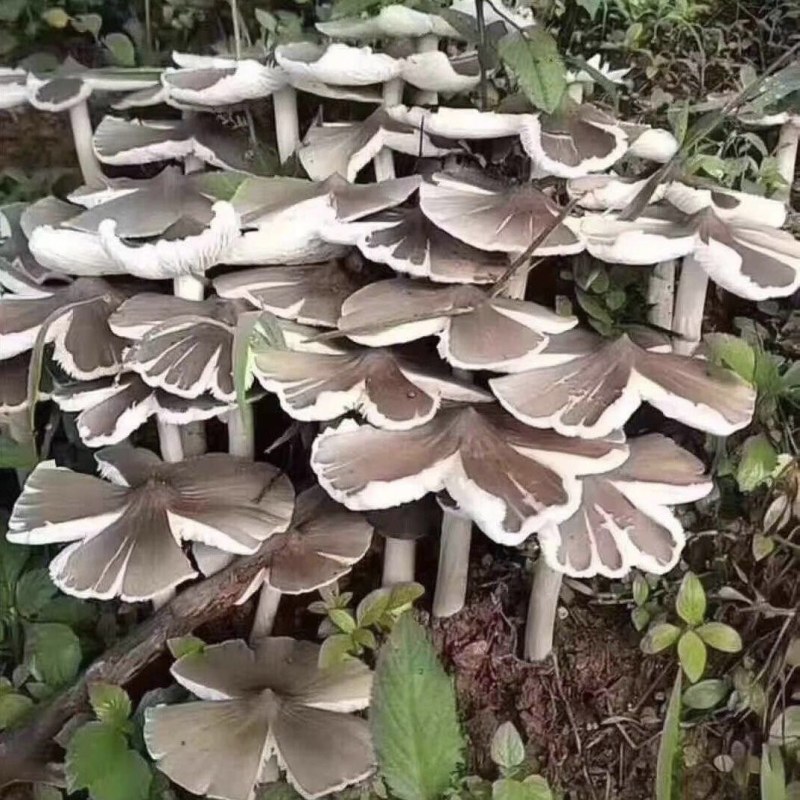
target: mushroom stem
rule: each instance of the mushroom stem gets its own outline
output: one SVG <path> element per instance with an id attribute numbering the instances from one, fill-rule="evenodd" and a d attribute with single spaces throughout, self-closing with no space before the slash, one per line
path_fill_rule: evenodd
<path id="1" fill-rule="evenodd" d="M 272 632 L 280 601 L 281 593 L 264 582 L 261 589 L 249 640 L 252 645 L 260 639 L 269 636 Z"/>
<path id="2" fill-rule="evenodd" d="M 387 148 L 382 148 L 373 159 L 376 180 L 377 182 L 394 179 L 396 176 L 393 153 L 391 149 Z M 383 99 L 385 107 L 397 105 L 402 102 L 403 89 L 404 83 L 401 78 L 395 78 L 386 82 L 383 86 Z"/>
<path id="3" fill-rule="evenodd" d="M 433 34 L 430 34 L 419 38 L 416 49 L 418 53 L 433 52 L 437 51 L 439 46 L 439 37 Z M 415 101 L 417 105 L 437 105 L 439 100 L 437 92 L 431 91 L 420 90 L 416 92 Z"/>
<path id="4" fill-rule="evenodd" d="M 584 86 L 580 81 L 576 81 L 569 84 L 567 88 L 567 93 L 570 99 L 579 105 L 583 102 Z"/>
<path id="5" fill-rule="evenodd" d="M 524 642 L 524 658 L 533 661 L 541 661 L 551 653 L 553 648 L 553 638 L 558 602 L 563 575 L 549 567 L 541 554 L 535 565 L 528 608 Z"/>
<path id="6" fill-rule="evenodd" d="M 156 594 L 152 599 L 153 609 L 157 611 L 171 601 L 176 595 L 176 589 L 172 587 Z"/>
<path id="7" fill-rule="evenodd" d="M 450 509 L 445 508 L 443 515 L 437 576 L 432 610 L 435 617 L 449 617 L 461 610 L 465 606 L 470 553 L 472 520 Z"/>
<path id="8" fill-rule="evenodd" d="M 191 174 L 202 171 L 205 166 L 204 162 L 197 155 L 187 155 L 184 160 L 184 174 Z M 187 120 L 195 116 L 196 112 L 185 110 L 182 113 L 182 118 Z"/>
<path id="9" fill-rule="evenodd" d="M 412 539 L 403 539 L 387 537 L 385 541 L 382 581 L 382 586 L 391 586 L 395 584 L 412 582 L 414 580 L 415 568 L 416 542 Z"/>
<path id="10" fill-rule="evenodd" d="M 285 163 L 294 153 L 299 143 L 300 138 L 297 105 L 296 90 L 290 86 L 286 86 L 273 94 L 274 118 L 278 153 L 280 162 Z"/>
<path id="11" fill-rule="evenodd" d="M 648 319 L 650 323 L 663 329 L 672 330 L 676 264 L 675 260 L 669 260 L 655 265 L 650 274 L 647 287 Z"/>
<path id="12" fill-rule="evenodd" d="M 75 149 L 83 179 L 84 185 L 97 188 L 104 186 L 105 178 L 93 148 L 93 132 L 89 113 L 87 100 L 83 100 L 69 108 L 69 116 Z"/>
<path id="13" fill-rule="evenodd" d="M 781 187 L 775 194 L 776 198 L 788 202 L 790 198 L 792 185 L 794 181 L 795 170 L 798 151 L 798 144 L 800 137 L 800 123 L 794 118 L 790 118 L 781 128 L 775 154 L 779 173 L 785 182 L 785 186 Z"/>
<path id="14" fill-rule="evenodd" d="M 704 308 L 709 281 L 708 275 L 692 255 L 684 257 L 682 265 L 676 296 L 672 329 L 676 335 L 673 341 L 674 352 L 683 355 L 691 355 L 701 339 Z"/>
<path id="15" fill-rule="evenodd" d="M 159 419 L 157 425 L 162 459 L 167 462 L 177 462 L 183 460 L 184 455 L 180 427 L 172 424 L 163 422 Z"/>
<path id="16" fill-rule="evenodd" d="M 252 406 L 247 402 L 243 408 L 238 406 L 227 413 L 226 421 L 228 428 L 228 450 L 229 454 L 238 456 L 253 460 L 255 455 Z"/>

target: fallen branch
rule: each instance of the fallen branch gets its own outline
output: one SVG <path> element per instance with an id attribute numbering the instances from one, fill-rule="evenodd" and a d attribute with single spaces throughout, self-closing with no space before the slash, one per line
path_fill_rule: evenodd
<path id="1" fill-rule="evenodd" d="M 255 555 L 238 559 L 223 571 L 186 589 L 156 613 L 92 662 L 75 683 L 60 692 L 44 704 L 25 726 L 0 734 L 0 788 L 14 782 L 52 781 L 54 774 L 48 763 L 54 737 L 71 717 L 84 709 L 87 703 L 87 688 L 92 683 L 100 681 L 122 686 L 126 685 L 163 652 L 168 639 L 189 634 L 202 625 L 219 618 L 231 608 L 244 589 L 270 560 L 272 549 L 263 546 Z"/>

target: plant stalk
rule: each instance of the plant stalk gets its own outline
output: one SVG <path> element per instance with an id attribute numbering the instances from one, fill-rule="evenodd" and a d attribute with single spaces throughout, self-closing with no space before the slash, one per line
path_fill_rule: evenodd
<path id="1" fill-rule="evenodd" d="M 382 586 L 390 586 L 400 583 L 407 583 L 414 581 L 415 571 L 416 541 L 412 540 L 393 538 L 386 536 L 385 541 L 382 581 Z"/>
<path id="2" fill-rule="evenodd" d="M 684 257 L 677 289 L 672 328 L 676 335 L 673 341 L 673 351 L 682 355 L 691 355 L 701 340 L 704 309 L 709 282 L 708 276 L 692 255 Z"/>
<path id="3" fill-rule="evenodd" d="M 184 455 L 181 435 L 180 426 L 163 422 L 158 418 L 157 424 L 161 454 L 163 460 L 170 463 L 177 462 L 183 460 Z"/>
<path id="4" fill-rule="evenodd" d="M 667 330 L 671 330 L 673 322 L 673 312 L 675 285 L 676 260 L 669 260 L 655 265 L 650 274 L 647 287 L 648 321 L 655 326 Z"/>
<path id="5" fill-rule="evenodd" d="M 238 406 L 227 413 L 226 419 L 228 430 L 228 450 L 229 454 L 253 460 L 255 455 L 254 426 L 252 407 L 248 402 L 243 408 Z"/>
<path id="6" fill-rule="evenodd" d="M 433 34 L 429 34 L 418 39 L 416 50 L 419 53 L 434 52 L 438 50 L 439 44 L 439 37 Z M 416 104 L 432 106 L 437 105 L 439 101 L 438 94 L 433 91 L 418 90 L 415 97 Z"/>
<path id="7" fill-rule="evenodd" d="M 775 192 L 775 197 L 788 203 L 793 185 L 798 151 L 798 144 L 800 137 L 800 121 L 790 118 L 781 128 L 775 154 L 779 174 L 786 184 Z"/>
<path id="8" fill-rule="evenodd" d="M 285 163 L 294 153 L 300 141 L 296 91 L 291 85 L 273 93 L 273 100 L 275 127 L 278 153 L 280 162 Z"/>
<path id="9" fill-rule="evenodd" d="M 93 149 L 93 131 L 89 114 L 88 101 L 84 100 L 69 108 L 69 118 L 76 152 L 84 184 L 90 187 L 99 188 L 105 185 L 105 177 Z"/>
<path id="10" fill-rule="evenodd" d="M 437 577 L 432 609 L 434 617 L 449 617 L 455 614 L 465 606 L 472 532 L 472 520 L 446 507 L 443 514 Z"/>
<path id="11" fill-rule="evenodd" d="M 378 153 L 373 160 L 376 182 L 394 179 L 396 175 L 394 161 L 394 156 L 392 150 L 388 148 L 383 148 Z M 402 101 L 404 83 L 401 78 L 395 78 L 383 84 L 383 103 L 384 107 L 399 105 Z"/>
<path id="12" fill-rule="evenodd" d="M 531 661 L 542 661 L 553 651 L 553 641 L 558 602 L 563 575 L 549 567 L 541 554 L 534 567 L 531 593 L 529 601 L 524 641 L 524 657 Z"/>
<path id="13" fill-rule="evenodd" d="M 281 598 L 281 593 L 264 582 L 261 589 L 249 640 L 252 645 L 260 639 L 271 635 Z"/>

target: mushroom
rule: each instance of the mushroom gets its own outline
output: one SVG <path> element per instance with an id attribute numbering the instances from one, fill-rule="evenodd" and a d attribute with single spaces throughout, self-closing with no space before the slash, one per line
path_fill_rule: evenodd
<path id="1" fill-rule="evenodd" d="M 271 554 L 268 566 L 258 572 L 236 604 L 242 604 L 260 588 L 260 593 L 250 636 L 251 645 L 271 634 L 281 594 L 295 595 L 310 592 L 331 584 L 349 572 L 356 563 L 366 554 L 371 542 L 373 527 L 362 515 L 347 510 L 332 501 L 319 486 L 314 486 L 299 495 L 291 525 L 287 531 L 273 535 L 261 548 L 268 548 Z"/>
<path id="2" fill-rule="evenodd" d="M 201 700 L 178 705 L 152 707 L 145 712 L 144 737 L 147 749 L 161 771 L 190 793 L 228 800 L 248 800 L 266 775 L 275 780 L 273 755 L 286 774 L 287 781 L 307 800 L 322 796 L 362 780 L 372 773 L 375 761 L 368 723 L 350 713 L 368 707 L 373 674 L 360 660 L 349 660 L 333 668 L 319 669 L 319 645 L 282 637 L 264 638 L 252 650 L 239 640 L 225 642 L 182 657 L 171 667 L 172 677 Z"/>
<path id="3" fill-rule="evenodd" d="M 628 178 L 613 174 L 602 174 L 585 176 L 569 179 L 566 185 L 567 191 L 571 199 L 575 199 L 579 206 L 591 211 L 622 211 L 631 203 L 645 186 L 647 182 L 647 178 Z M 665 196 L 668 184 L 660 182 L 651 197 L 651 203 L 656 203 L 662 200 Z"/>
<path id="4" fill-rule="evenodd" d="M 525 424 L 538 428 L 552 428 L 563 435 L 590 438 L 606 436 L 622 426 L 643 401 L 647 401 L 669 417 L 717 435 L 727 435 L 748 425 L 751 421 L 755 402 L 755 393 L 752 387 L 733 373 L 716 367 L 702 360 L 642 348 L 624 334 L 613 341 L 594 336 L 566 337 L 567 345 L 560 348 L 556 337 L 555 352 L 544 351 L 538 356 L 541 366 L 520 373 L 490 379 L 489 385 L 503 407 Z"/>
<path id="5" fill-rule="evenodd" d="M 577 318 L 561 316 L 535 303 L 492 295 L 476 286 L 448 285 L 433 285 L 397 278 L 369 284 L 343 301 L 338 327 L 342 333 L 358 343 L 373 347 L 402 343 L 433 335 L 439 336 L 439 354 L 454 367 L 467 370 L 519 371 L 536 362 L 536 354 L 546 346 L 550 335 L 565 332 L 577 324 Z"/>
<path id="6" fill-rule="evenodd" d="M 387 508 L 418 499 L 430 492 L 448 491 L 457 504 L 489 537 L 502 544 L 519 544 L 548 521 L 561 521 L 574 513 L 579 501 L 579 486 L 575 475 L 605 471 L 620 464 L 628 453 L 623 443 L 606 439 L 585 441 L 527 427 L 491 403 L 443 407 L 430 423 L 405 431 L 385 431 L 347 420 L 320 433 L 312 446 L 311 465 L 321 485 L 335 499 L 354 511 Z"/>
<path id="7" fill-rule="evenodd" d="M 8 67 L 0 67 L 0 111 L 15 109 L 28 103 L 27 75 L 26 70 Z"/>
<path id="8" fill-rule="evenodd" d="M 369 511 L 365 517 L 385 540 L 382 579 L 381 585 L 385 587 L 412 582 L 415 575 L 416 553 L 416 544 L 418 540 L 437 528 L 440 511 L 437 504 L 432 496 L 427 496 L 419 500 L 386 509 Z"/>
<path id="9" fill-rule="evenodd" d="M 591 68 L 592 72 L 585 69 L 580 69 L 576 72 L 568 70 L 566 74 L 567 86 L 570 98 L 577 103 L 581 103 L 586 95 L 590 95 L 595 83 L 594 73 L 600 73 L 609 83 L 621 85 L 625 83 L 624 78 L 629 73 L 631 68 L 613 69 L 603 59 L 600 53 L 596 53 L 586 60 L 586 65 Z"/>
<path id="10" fill-rule="evenodd" d="M 452 58 L 435 48 L 410 55 L 402 60 L 401 75 L 404 81 L 423 91 L 420 102 L 436 103 L 438 92 L 452 94 L 470 91 L 479 84 L 481 77 L 480 62 L 476 51 L 461 53 Z"/>
<path id="11" fill-rule="evenodd" d="M 316 23 L 316 28 L 325 35 L 334 38 L 364 41 L 394 37 L 423 38 L 430 36 L 454 38 L 460 38 L 460 34 L 440 16 L 419 11 L 400 4 L 390 4 L 380 8 L 377 14 L 370 16 L 339 17 L 329 21 Z"/>
<path id="12" fill-rule="evenodd" d="M 623 465 L 601 475 L 588 476 L 583 479 L 582 500 L 578 511 L 564 522 L 545 526 L 538 535 L 545 563 L 559 576 L 588 577 L 599 574 L 615 578 L 621 577 L 635 567 L 658 575 L 668 572 L 678 561 L 685 539 L 682 524 L 666 506 L 696 501 L 709 493 L 714 486 L 701 462 L 670 439 L 659 434 L 648 434 L 629 441 L 630 455 Z M 525 637 L 524 656 L 533 661 L 543 660 L 552 650 L 553 630 L 556 608 L 543 605 L 532 592 Z M 558 597 L 557 590 L 550 595 L 555 603 Z"/>
<path id="13" fill-rule="evenodd" d="M 198 575 L 179 544 L 185 540 L 201 541 L 231 553 L 254 553 L 265 538 L 288 527 L 294 503 L 292 485 L 275 467 L 222 454 L 209 454 L 175 463 L 164 463 L 150 451 L 119 445 L 96 452 L 100 473 L 112 482 L 56 466 L 54 461 L 42 462 L 33 470 L 12 512 L 7 538 L 14 543 L 33 545 L 72 542 L 49 563 L 52 581 L 67 594 L 102 599 L 119 598 L 132 602 L 148 600 L 169 594 L 176 586 Z"/>
<path id="14" fill-rule="evenodd" d="M 440 107 L 432 110 L 420 107 L 409 107 L 399 104 L 387 107 L 387 114 L 398 122 L 412 126 L 430 136 L 456 140 L 463 139 L 483 140 L 519 135 L 526 115 L 483 111 L 472 108 L 460 108 Z"/>

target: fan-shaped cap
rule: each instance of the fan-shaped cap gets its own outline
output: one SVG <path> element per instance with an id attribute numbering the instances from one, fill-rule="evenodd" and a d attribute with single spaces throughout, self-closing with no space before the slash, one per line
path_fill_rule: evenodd
<path id="1" fill-rule="evenodd" d="M 523 115 L 524 120 L 520 130 L 520 137 L 523 147 L 539 171 L 545 174 L 566 178 L 572 178 L 607 169 L 623 156 L 628 147 L 628 138 L 617 120 L 591 104 L 569 106 L 566 111 L 556 114 Z"/>
<path id="2" fill-rule="evenodd" d="M 400 4 L 392 4 L 381 7 L 376 15 L 366 16 L 341 17 L 325 22 L 319 22 L 315 24 L 319 31 L 329 37 L 364 41 L 382 38 L 418 38 L 430 35 L 445 37 L 461 38 L 459 33 L 443 19 L 437 15 L 425 13 Z"/>
<path id="3" fill-rule="evenodd" d="M 362 662 L 354 659 L 325 670 L 318 668 L 319 645 L 285 638 L 266 637 L 252 650 L 242 641 L 229 641 L 180 658 L 171 669 L 176 680 L 203 700 L 174 706 L 160 706 L 146 711 L 144 737 L 149 753 L 169 778 L 192 793 L 228 800 L 251 800 L 265 762 L 275 755 L 289 782 L 305 799 L 317 798 L 366 778 L 374 769 L 374 755 L 367 721 L 347 714 L 368 706 L 372 674 Z M 205 756 L 198 762 L 197 753 Z"/>
<path id="4" fill-rule="evenodd" d="M 469 176 L 453 178 L 446 173 L 437 173 L 420 186 L 420 209 L 434 224 L 456 238 L 474 247 L 484 250 L 518 253 L 526 251 L 534 241 L 559 214 L 561 210 L 543 192 L 530 183 L 511 186 L 476 181 Z M 571 228 L 578 225 L 572 220 L 564 220 L 555 227 L 536 250 L 535 255 L 567 255 L 582 251 L 585 245 Z"/>
<path id="5" fill-rule="evenodd" d="M 630 456 L 623 465 L 609 472 L 584 478 L 580 509 L 569 519 L 557 525 L 548 525 L 538 533 L 544 557 L 551 568 L 575 577 L 587 577 L 599 574 L 614 578 L 623 576 L 635 567 L 658 575 L 667 572 L 677 563 L 685 542 L 682 525 L 667 506 L 699 500 L 711 491 L 713 484 L 699 460 L 661 434 L 650 434 L 629 441 Z"/>
<path id="6" fill-rule="evenodd" d="M 576 199 L 579 206 L 592 211 L 619 210 L 625 209 L 644 188 L 647 183 L 647 179 L 626 178 L 612 174 L 606 175 L 593 175 L 574 178 L 567 181 L 567 191 L 571 199 Z M 667 188 L 667 184 L 659 184 L 651 197 L 651 203 L 657 203 L 663 199 Z"/>
<path id="7" fill-rule="evenodd" d="M 310 42 L 297 42 L 278 46 L 275 50 L 275 59 L 291 78 L 316 81 L 332 85 L 361 86 L 385 82 L 400 76 L 401 62 L 386 54 L 373 52 L 370 47 L 354 47 L 340 43 L 333 43 L 326 46 L 317 45 Z"/>
<path id="8" fill-rule="evenodd" d="M 493 404 L 444 408 L 429 423 L 407 431 L 384 431 L 345 420 L 336 428 L 328 428 L 317 437 L 312 448 L 311 465 L 321 484 L 336 500 L 355 510 L 387 508 L 421 498 L 425 493 L 445 490 L 491 539 L 504 544 L 518 544 L 549 521 L 558 523 L 572 515 L 578 506 L 580 491 L 574 475 L 605 471 L 622 462 L 628 453 L 624 444 L 603 440 L 586 441 L 564 438 L 550 431 L 537 431 L 520 423 Z"/>
<path id="9" fill-rule="evenodd" d="M 501 297 L 492 297 L 477 287 L 455 285 L 435 286 L 402 279 L 393 279 L 370 284 L 349 297 L 342 305 L 342 314 L 338 324 L 339 330 L 355 341 L 372 347 L 402 343 L 433 335 L 440 336 L 439 353 L 454 367 L 472 370 L 517 371 L 526 367 L 547 344 L 549 335 L 569 330 L 577 324 L 577 318 L 561 316 L 535 303 Z"/>
<path id="10" fill-rule="evenodd" d="M 159 71 L 143 69 L 127 69 L 111 68 L 89 69 L 73 61 L 68 60 L 57 71 L 55 76 L 43 78 L 30 71 L 27 76 L 27 87 L 29 100 L 32 106 L 40 110 L 55 112 L 66 110 L 88 98 L 94 90 L 119 92 L 141 90 L 157 84 Z"/>
<path id="11" fill-rule="evenodd" d="M 676 154 L 680 146 L 674 135 L 667 130 L 644 125 L 621 122 L 620 126 L 628 137 L 628 154 L 643 159 L 660 163 L 666 163 Z"/>
<path id="12" fill-rule="evenodd" d="M 467 52 L 451 58 L 442 51 L 435 50 L 412 54 L 402 61 L 401 76 L 403 80 L 421 90 L 446 93 L 468 92 L 480 83 L 480 64 L 476 52 Z"/>
<path id="13" fill-rule="evenodd" d="M 408 107 L 404 105 L 396 105 L 386 109 L 387 113 L 397 122 L 412 126 L 430 136 L 454 139 L 491 139 L 518 135 L 525 121 L 526 115 L 491 112 L 470 108 L 459 108 L 439 107 L 435 109 L 428 109 L 421 107 Z"/>
<path id="14" fill-rule="evenodd" d="M 65 592 L 80 597 L 112 598 L 116 596 L 129 601 L 145 601 L 197 575 L 179 545 L 182 540 L 197 540 L 234 553 L 253 553 L 269 535 L 288 527 L 294 500 L 290 481 L 271 465 L 251 462 L 224 454 L 209 454 L 175 463 L 164 464 L 153 453 L 122 445 L 102 450 L 96 455 L 103 474 L 124 480 L 123 486 L 54 466 L 54 462 L 41 462 L 29 477 L 9 521 L 9 541 L 35 545 L 73 541 L 50 564 L 51 579 Z"/>
<path id="15" fill-rule="evenodd" d="M 313 180 L 323 180 L 337 173 L 352 182 L 360 171 L 384 148 L 422 157 L 435 157 L 447 154 L 451 148 L 438 146 L 432 142 L 428 136 L 411 126 L 395 121 L 380 107 L 362 122 L 326 123 L 316 122 L 309 128 L 298 151 L 298 156 L 304 168 Z"/>
<path id="16" fill-rule="evenodd" d="M 588 438 L 604 436 L 621 427 L 644 400 L 669 416 L 693 427 L 719 435 L 727 435 L 750 424 L 754 410 L 755 393 L 752 387 L 733 373 L 714 366 L 703 360 L 645 350 L 624 335 L 614 341 L 596 337 L 587 340 L 585 353 L 574 357 L 564 356 L 561 362 L 545 354 L 547 366 L 490 380 L 490 387 L 502 405 L 524 424 L 540 428 L 553 428 L 564 435 Z"/>
<path id="17" fill-rule="evenodd" d="M 710 208 L 718 218 L 730 223 L 748 225 L 760 225 L 768 227 L 780 228 L 786 221 L 786 205 L 780 201 L 720 187 L 700 188 L 677 182 L 671 182 L 665 186 L 665 199 L 672 205 L 689 216 Z"/>

